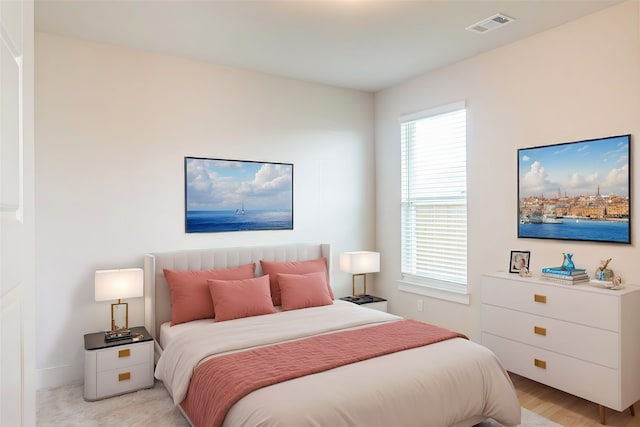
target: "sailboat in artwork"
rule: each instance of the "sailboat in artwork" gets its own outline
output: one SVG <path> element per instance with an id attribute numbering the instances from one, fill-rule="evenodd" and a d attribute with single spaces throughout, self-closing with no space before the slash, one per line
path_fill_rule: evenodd
<path id="1" fill-rule="evenodd" d="M 245 215 L 244 203 L 243 201 L 241 209 L 236 209 L 235 215 Z"/>

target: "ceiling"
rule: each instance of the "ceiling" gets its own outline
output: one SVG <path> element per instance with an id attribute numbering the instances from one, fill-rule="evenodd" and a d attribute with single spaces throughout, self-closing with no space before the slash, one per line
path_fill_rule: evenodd
<path id="1" fill-rule="evenodd" d="M 148 0 L 83 0 L 77 1 L 35 0 L 35 30 L 165 54 L 174 55 L 292 78 L 365 91 L 375 92 L 416 76 L 554 27 L 621 2 L 621 0 L 426 0 L 403 1 L 397 0 L 230 0 L 226 1 Z M 514 22 L 488 33 L 477 34 L 464 29 L 497 13 L 515 18 Z"/>

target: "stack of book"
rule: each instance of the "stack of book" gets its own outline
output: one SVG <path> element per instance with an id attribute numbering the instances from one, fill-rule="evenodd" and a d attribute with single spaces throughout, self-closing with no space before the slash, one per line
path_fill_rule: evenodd
<path id="1" fill-rule="evenodd" d="M 589 283 L 590 279 L 585 269 L 580 268 L 568 269 L 561 267 L 547 267 L 542 269 L 541 277 L 552 282 L 562 284 L 573 285 L 585 283 Z"/>

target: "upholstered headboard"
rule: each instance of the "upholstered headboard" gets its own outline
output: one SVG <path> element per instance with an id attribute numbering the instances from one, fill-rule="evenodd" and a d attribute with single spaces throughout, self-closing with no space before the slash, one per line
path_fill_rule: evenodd
<path id="1" fill-rule="evenodd" d="M 171 309 L 169 289 L 163 273 L 164 268 L 180 270 L 197 270 L 232 267 L 250 263 L 256 263 L 256 276 L 262 275 L 260 260 L 281 262 L 310 260 L 325 257 L 327 261 L 329 274 L 331 271 L 331 249 L 329 244 L 291 244 L 270 246 L 221 248 L 188 250 L 145 254 L 144 260 L 145 327 L 156 340 L 159 336 L 161 324 L 171 320 Z"/>

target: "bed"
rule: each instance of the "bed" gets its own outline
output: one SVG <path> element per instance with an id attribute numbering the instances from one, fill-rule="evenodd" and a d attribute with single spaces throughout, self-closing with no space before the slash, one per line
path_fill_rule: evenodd
<path id="1" fill-rule="evenodd" d="M 405 330 L 421 329 L 411 336 L 419 335 L 426 325 L 336 299 L 327 304 L 297 309 L 286 309 L 284 280 L 316 278 L 316 272 L 299 275 L 278 275 L 282 280 L 282 306 L 272 307 L 268 313 L 221 321 L 223 305 L 215 305 L 216 322 L 211 318 L 187 321 L 171 326 L 172 318 L 171 296 L 164 270 L 197 273 L 202 271 L 231 269 L 255 264 L 254 276 L 259 280 L 269 263 L 304 264 L 324 259 L 328 284 L 331 271 L 331 249 L 329 244 L 291 244 L 285 245 L 187 250 L 145 255 L 145 326 L 155 339 L 156 378 L 163 381 L 172 398 L 192 425 L 251 426 L 472 426 L 490 417 L 507 426 L 520 424 L 520 406 L 508 375 L 494 354 L 485 347 L 459 336 L 438 337 L 432 344 L 424 345 L 420 342 L 391 344 L 395 337 L 405 336 Z M 251 381 L 259 385 L 230 398 L 230 392 Z M 294 365 L 306 373 L 273 379 Z M 310 362 L 310 357 L 321 353 L 326 360 Z M 209 280 L 212 284 L 223 285 L 223 280 Z M 435 327 L 438 335 L 450 333 Z M 363 354 L 372 351 L 381 351 L 377 355 Z M 407 346 L 399 350 L 392 345 Z M 314 363 L 325 364 L 316 368 Z"/>

